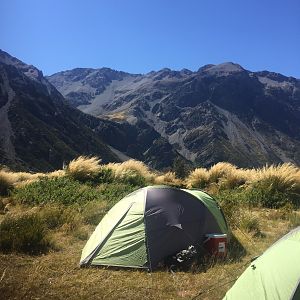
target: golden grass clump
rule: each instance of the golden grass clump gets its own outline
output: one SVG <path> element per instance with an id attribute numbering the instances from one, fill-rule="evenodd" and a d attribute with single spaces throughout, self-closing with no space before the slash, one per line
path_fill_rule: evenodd
<path id="1" fill-rule="evenodd" d="M 222 177 L 219 180 L 219 185 L 221 189 L 233 189 L 246 183 L 249 179 L 247 172 L 246 173 L 244 169 L 239 169 L 235 168 L 237 169 L 233 169 L 227 173 Z"/>
<path id="2" fill-rule="evenodd" d="M 300 169 L 294 165 L 290 163 L 286 163 L 276 166 L 272 165 L 270 166 L 266 166 L 256 171 L 256 175 L 252 179 L 252 184 L 260 183 L 265 185 L 269 187 L 273 187 L 282 192 L 289 190 L 295 192 L 300 193 Z"/>
<path id="3" fill-rule="evenodd" d="M 86 180 L 94 178 L 100 171 L 101 169 L 101 164 L 100 166 L 101 160 L 97 157 L 93 157 L 79 156 L 78 158 L 71 161 L 68 166 L 66 170 L 66 174 L 67 174 L 71 177 L 77 180 Z"/>
<path id="4" fill-rule="evenodd" d="M 212 183 L 216 183 L 222 178 L 226 177 L 230 174 L 236 172 L 237 168 L 237 167 L 229 163 L 225 162 L 219 162 L 211 167 L 208 172 L 209 172 L 209 182 Z"/>
<path id="5" fill-rule="evenodd" d="M 65 170 L 57 170 L 46 174 L 47 177 L 50 178 L 62 177 L 66 175 L 66 174 Z"/>
<path id="6" fill-rule="evenodd" d="M 10 188 L 12 188 L 15 181 L 15 177 L 13 173 L 5 171 L 6 170 L 0 170 L 0 195 L 7 195 Z"/>
<path id="7" fill-rule="evenodd" d="M 186 180 L 186 184 L 188 188 L 201 188 L 205 187 L 208 183 L 209 179 L 209 174 L 206 168 L 197 168 L 192 171 L 191 171 Z"/>
<path id="8" fill-rule="evenodd" d="M 235 166 L 229 163 L 221 162 L 214 165 L 208 170 L 204 168 L 197 168 L 191 172 L 186 180 L 186 184 L 188 188 L 203 188 L 212 185 L 210 186 L 216 185 L 216 187 L 224 189 L 230 189 L 234 188 L 243 184 L 250 179 L 250 174 L 249 170 L 239 169 Z"/>
<path id="9" fill-rule="evenodd" d="M 154 177 L 154 176 L 150 171 L 149 169 L 143 162 L 131 159 L 121 163 L 110 163 L 106 165 L 107 168 L 112 170 L 114 174 L 115 177 L 121 179 L 131 175 L 134 174 L 140 175 L 142 177 L 148 182 L 152 182 Z"/>
<path id="10" fill-rule="evenodd" d="M 182 181 L 180 179 L 176 178 L 176 176 L 175 172 L 170 172 L 170 171 L 166 173 L 155 177 L 154 182 L 155 184 L 162 185 L 180 186 L 182 183 Z"/>

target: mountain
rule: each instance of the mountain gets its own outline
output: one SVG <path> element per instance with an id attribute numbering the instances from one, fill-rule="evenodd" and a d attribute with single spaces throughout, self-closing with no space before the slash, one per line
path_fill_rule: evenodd
<path id="1" fill-rule="evenodd" d="M 106 68 L 96 69 L 79 68 L 54 74 L 46 78 L 66 97 L 70 104 L 88 114 L 114 121 L 115 126 L 126 131 L 126 127 L 143 126 L 163 140 L 166 147 L 180 154 L 195 165 L 209 166 L 219 161 L 228 161 L 242 167 L 255 167 L 270 163 L 292 162 L 300 165 L 300 80 L 271 72 L 251 72 L 236 64 L 230 62 L 217 65 L 205 65 L 195 72 L 186 69 L 175 71 L 166 68 L 159 71 L 146 74 L 131 74 Z M 115 148 L 124 152 L 128 151 L 126 141 L 119 144 L 113 144 Z M 144 139 L 140 138 L 138 144 L 132 144 L 131 149 L 134 153 L 136 147 L 143 147 Z M 102 130 L 106 140 L 115 140 Z"/>
<path id="2" fill-rule="evenodd" d="M 68 102 L 47 79 L 40 70 L 19 60 L 0 50 L 0 163 L 16 169 L 37 170 L 46 171 L 61 168 L 64 162 L 80 155 L 96 155 L 101 157 L 103 162 L 116 161 L 122 161 L 131 158 L 142 160 L 152 167 L 158 169 L 162 169 L 172 166 L 174 162 L 180 160 L 186 164 L 186 160 L 164 138 L 145 122 L 141 120 L 133 124 L 102 119 L 83 113 Z M 96 82 L 90 82 L 91 86 L 98 84 L 96 90 L 100 93 L 114 80 L 120 80 L 127 74 L 105 69 L 102 78 L 99 73 L 97 78 L 93 77 Z M 87 70 L 81 74 L 81 80 L 91 72 Z M 76 75 L 76 70 L 72 79 L 80 80 L 80 74 Z M 77 104 L 85 101 L 80 99 Z M 85 79 L 86 84 L 90 81 Z"/>
<path id="3" fill-rule="evenodd" d="M 91 117 L 87 116 L 78 110 L 71 107 L 53 85 L 48 82 L 40 71 L 33 66 L 28 65 L 0 50 L 0 163 L 14 168 L 47 171 L 63 167 L 63 161 L 67 161 L 82 154 L 99 156 L 105 161 L 119 161 L 119 159 L 101 139 L 98 134 L 92 131 L 86 124 Z"/>

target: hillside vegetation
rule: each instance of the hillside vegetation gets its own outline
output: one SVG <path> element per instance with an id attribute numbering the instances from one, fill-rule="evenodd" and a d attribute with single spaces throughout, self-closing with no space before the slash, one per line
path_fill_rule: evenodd
<path id="1" fill-rule="evenodd" d="M 121 163 L 102 164 L 101 159 L 94 157 L 79 157 L 69 163 L 66 169 L 48 173 L 35 173 L 13 172 L 3 167 L 0 171 L 0 259 L 0 293 L 6 299 L 86 299 L 90 298 L 105 299 L 187 299 L 195 297 L 199 299 L 221 299 L 229 288 L 246 267 L 251 257 L 259 255 L 276 240 L 292 228 L 300 225 L 300 169 L 296 166 L 288 163 L 276 166 L 268 166 L 258 169 L 240 169 L 231 164 L 223 162 L 208 168 L 198 168 L 191 171 L 183 178 L 183 172 L 178 168 L 173 172 L 159 173 L 150 169 L 142 162 L 131 160 Z M 193 266 L 190 271 L 171 273 L 163 269 L 150 274 L 144 271 L 102 268 L 79 269 L 79 261 L 82 248 L 95 227 L 108 210 L 125 195 L 141 187 L 156 184 L 202 189 L 213 195 L 223 209 L 232 232 L 227 259 L 222 262 L 209 260 L 200 266 Z"/>

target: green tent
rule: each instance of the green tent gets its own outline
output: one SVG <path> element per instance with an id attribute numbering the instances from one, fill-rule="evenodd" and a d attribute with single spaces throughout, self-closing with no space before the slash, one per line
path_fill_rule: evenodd
<path id="1" fill-rule="evenodd" d="M 150 186 L 133 192 L 118 202 L 104 217 L 94 231 L 83 250 L 80 262 L 80 266 L 97 265 L 102 265 L 154 269 L 163 259 L 184 249 L 191 245 L 200 244 L 203 240 L 206 233 L 227 233 L 228 229 L 223 215 L 215 200 L 202 191 L 180 189 L 163 186 Z"/>
<path id="2" fill-rule="evenodd" d="M 251 263 L 251 264 L 239 278 L 230 290 L 225 295 L 224 300 L 254 300 L 300 300 L 300 227 L 297 227 L 274 244 L 259 257 Z"/>

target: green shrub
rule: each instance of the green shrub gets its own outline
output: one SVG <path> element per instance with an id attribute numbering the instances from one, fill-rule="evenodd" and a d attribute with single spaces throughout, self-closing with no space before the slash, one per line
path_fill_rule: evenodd
<path id="1" fill-rule="evenodd" d="M 83 203 L 102 198 L 99 194 L 96 189 L 90 186 L 79 183 L 79 182 L 67 177 L 61 177 L 57 178 L 43 178 L 38 181 L 29 184 L 18 188 L 13 191 L 12 196 L 19 202 L 23 204 L 27 204 L 32 205 L 48 203 L 58 203 L 66 205 L 70 205 L 76 203 Z"/>
<path id="2" fill-rule="evenodd" d="M 107 201 L 108 205 L 108 208 L 110 208 L 116 203 L 124 197 L 130 193 L 138 189 L 140 187 L 138 186 L 132 185 L 124 183 L 114 183 L 110 184 L 103 184 L 98 187 L 98 192 L 101 196 L 101 200 Z"/>
<path id="3" fill-rule="evenodd" d="M 115 180 L 125 184 L 136 186 L 142 186 L 146 185 L 146 179 L 140 174 L 134 170 L 127 170 L 122 173 L 122 176 L 116 178 Z"/>
<path id="4" fill-rule="evenodd" d="M 79 213 L 79 208 L 76 206 L 71 206 L 64 208 L 64 210 L 62 215 L 63 227 L 64 231 L 68 232 L 72 232 L 76 230 L 82 226 L 83 224 L 83 218 L 80 212 Z"/>
<path id="5" fill-rule="evenodd" d="M 43 206 L 39 209 L 38 214 L 42 221 L 48 229 L 55 229 L 63 226 L 65 231 L 71 231 L 80 227 L 83 223 L 83 218 L 77 205 L 67 206 L 54 204 L 50 205 Z"/>
<path id="6" fill-rule="evenodd" d="M 298 207 L 300 203 L 300 194 L 288 190 L 284 191 L 279 190 L 276 185 L 270 184 L 266 182 L 259 182 L 254 184 L 251 188 L 245 191 L 245 195 L 249 203 L 255 206 L 259 205 L 263 207 L 272 208 L 279 208 L 284 206 L 290 203 Z"/>
<path id="7" fill-rule="evenodd" d="M 226 219 L 228 222 L 231 228 L 236 228 L 234 227 L 238 226 L 242 208 L 245 206 L 244 194 L 243 191 L 239 190 L 240 189 L 237 189 L 233 190 L 225 190 L 221 191 L 215 196 L 217 200 L 221 207 Z"/>
<path id="8" fill-rule="evenodd" d="M 114 175 L 112 169 L 103 167 L 101 169 L 95 178 L 95 183 L 112 183 L 114 180 Z"/>
<path id="9" fill-rule="evenodd" d="M 49 205 L 42 207 L 39 212 L 39 215 L 41 219 L 47 227 L 47 228 L 52 229 L 58 228 L 64 224 L 63 211 L 64 213 L 64 207 L 55 205 Z"/>
<path id="10" fill-rule="evenodd" d="M 93 225 L 98 225 L 98 224 L 106 213 L 108 209 L 107 207 L 107 203 L 102 201 L 93 201 L 91 202 L 90 202 L 85 205 L 84 206 L 82 210 L 82 216 L 85 223 Z"/>
<path id="11" fill-rule="evenodd" d="M 250 214 L 244 213 L 243 215 L 242 213 L 239 223 L 240 229 L 244 230 L 248 232 L 252 232 L 257 235 L 261 233 L 260 229 L 259 220 L 255 217 Z"/>
<path id="12" fill-rule="evenodd" d="M 23 215 L 15 216 L 6 216 L 0 224 L 0 247 L 1 251 L 6 252 L 22 252 L 30 254 L 37 254 L 45 252 L 51 247 L 51 244 L 47 234 L 47 230 L 44 224 L 38 214 L 34 213 L 28 213 Z"/>

